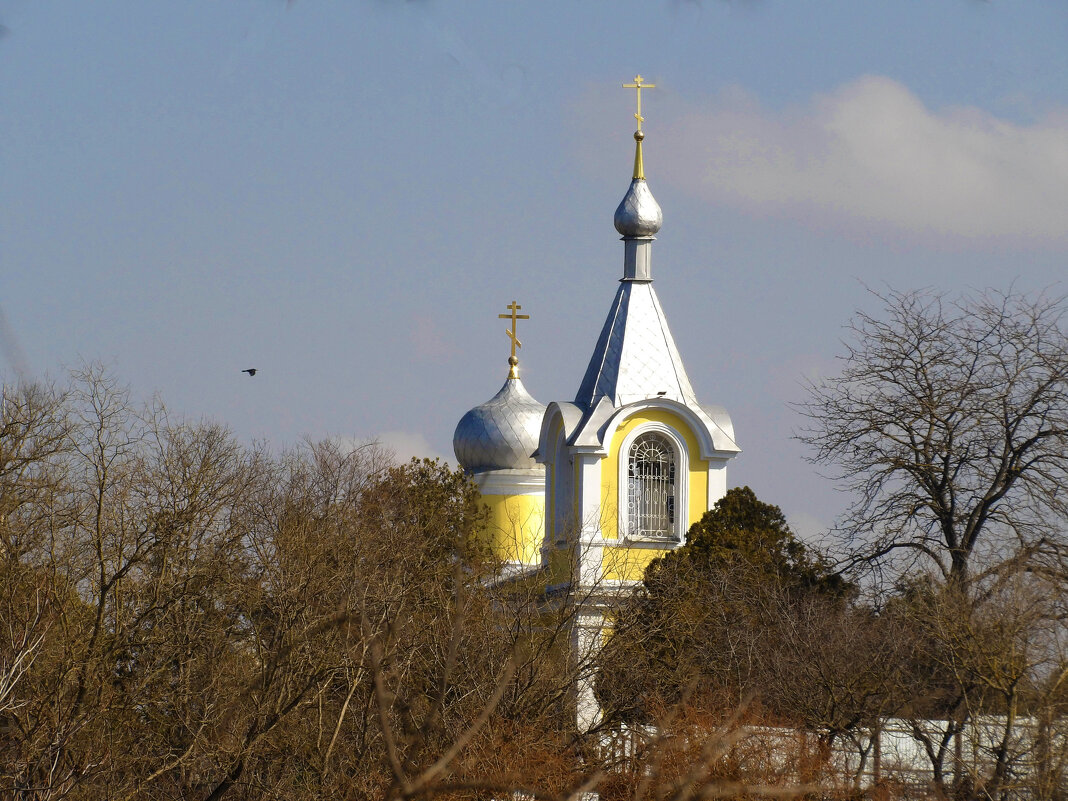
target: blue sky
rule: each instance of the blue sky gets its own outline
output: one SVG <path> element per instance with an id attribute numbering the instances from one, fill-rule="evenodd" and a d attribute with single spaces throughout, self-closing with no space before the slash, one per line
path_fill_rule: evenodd
<path id="1" fill-rule="evenodd" d="M 492 396 L 506 376 L 508 345 L 498 313 L 515 297 L 533 317 L 521 332 L 523 380 L 541 402 L 572 399 L 621 273 L 622 250 L 610 218 L 630 179 L 634 94 L 619 87 L 639 72 L 658 87 L 645 95 L 646 173 L 666 219 L 654 251 L 656 286 L 699 398 L 729 408 L 744 452 L 730 469 L 731 484 L 748 483 L 807 532 L 831 521 L 847 501 L 809 467 L 792 435 L 804 379 L 833 374 L 844 326 L 854 309 L 878 307 L 867 287 L 1063 289 L 1068 240 L 1068 5 L 1062 3 L 950 0 L 461 3 L 442 0 L 232 0 L 209 2 L 0 0 L 0 374 L 58 378 L 81 360 L 101 360 L 141 398 L 157 393 L 180 415 L 224 421 L 243 439 L 266 439 L 280 449 L 306 436 L 382 437 L 402 451 L 451 455 L 451 431 L 465 409 Z"/>

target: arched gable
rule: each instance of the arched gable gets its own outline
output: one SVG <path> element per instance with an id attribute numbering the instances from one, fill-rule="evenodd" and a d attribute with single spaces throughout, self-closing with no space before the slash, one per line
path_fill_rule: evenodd
<path id="1" fill-rule="evenodd" d="M 582 420 L 583 414 L 582 409 L 574 404 L 553 401 L 547 407 L 542 422 L 538 448 L 534 455 L 536 460 L 546 465 L 551 461 L 558 434 L 562 428 L 566 442 L 570 441 Z"/>
<path id="2" fill-rule="evenodd" d="M 741 451 L 731 437 L 705 413 L 703 409 L 695 409 L 667 398 L 651 398 L 629 404 L 619 409 L 607 420 L 598 432 L 598 438 L 603 449 L 607 449 L 619 428 L 635 416 L 660 410 L 665 413 L 677 416 L 688 430 L 692 432 L 696 440 L 697 451 L 702 459 L 730 458 Z"/>

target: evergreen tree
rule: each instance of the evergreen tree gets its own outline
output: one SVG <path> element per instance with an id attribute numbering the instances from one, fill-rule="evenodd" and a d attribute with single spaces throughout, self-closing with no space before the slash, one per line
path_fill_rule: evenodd
<path id="1" fill-rule="evenodd" d="M 730 490 L 689 529 L 685 546 L 652 563 L 645 577 L 645 586 L 652 593 L 660 591 L 661 576 L 683 563 L 700 573 L 729 569 L 758 574 L 761 580 L 777 581 L 785 586 L 831 594 L 841 594 L 848 588 L 839 575 L 831 571 L 826 562 L 812 553 L 790 529 L 779 507 L 759 500 L 751 488 L 745 486 Z"/>
<path id="2" fill-rule="evenodd" d="M 617 615 L 613 634 L 602 653 L 598 692 L 607 714 L 630 720 L 652 720 L 686 696 L 700 695 L 700 702 L 721 709 L 734 709 L 744 698 L 754 693 L 767 697 L 760 684 L 768 672 L 764 654 L 786 622 L 782 617 L 805 604 L 818 603 L 842 609 L 853 588 L 795 536 L 778 507 L 760 501 L 749 487 L 733 488 L 689 530 L 686 545 L 649 564 L 641 587 Z"/>

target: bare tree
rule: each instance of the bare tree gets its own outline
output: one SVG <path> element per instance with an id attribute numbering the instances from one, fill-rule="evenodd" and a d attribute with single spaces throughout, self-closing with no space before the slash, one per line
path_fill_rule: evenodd
<path id="1" fill-rule="evenodd" d="M 853 560 L 879 566 L 896 556 L 935 571 L 962 588 L 998 569 L 1001 574 L 1061 557 L 1068 498 L 1062 489 L 1068 481 L 1068 335 L 1063 327 L 1064 303 L 1057 298 L 993 292 L 953 299 L 931 290 L 880 294 L 885 307 L 881 316 L 859 313 L 850 326 L 851 335 L 839 375 L 809 386 L 809 399 L 800 407 L 810 421 L 798 438 L 813 448 L 813 462 L 834 468 L 841 487 L 857 497 L 839 527 L 851 539 Z"/>
<path id="2" fill-rule="evenodd" d="M 239 443 L 222 425 L 174 419 L 158 404 L 140 410 L 114 378 L 93 366 L 79 372 L 66 392 L 46 387 L 4 388 L 0 409 L 0 796 L 21 799 L 396 799 L 500 797 L 517 792 L 549 801 L 611 786 L 603 730 L 576 733 L 572 703 L 575 682 L 591 670 L 591 662 L 571 659 L 571 630 L 599 587 L 546 596 L 544 575 L 505 573 L 482 535 L 487 514 L 475 487 L 459 472 L 427 460 L 394 466 L 373 444 L 353 449 L 330 442 L 307 444 L 279 456 Z M 656 797 L 656 776 L 671 777 L 670 797 L 685 801 L 724 787 L 723 759 L 734 740 L 720 719 L 703 726 L 680 716 L 687 724 L 636 752 L 640 788 L 616 786 L 617 795 Z"/>
<path id="3" fill-rule="evenodd" d="M 51 588 L 46 578 L 27 569 L 23 558 L 37 545 L 29 532 L 40 525 L 46 499 L 55 491 L 58 477 L 58 459 L 67 441 L 69 426 L 64 413 L 62 396 L 50 388 L 28 383 L 4 391 L 0 403 L 0 623 L 0 714 L 19 705 L 17 687 L 40 653 L 52 618 Z"/>
<path id="4" fill-rule="evenodd" d="M 1014 797 L 1027 794 L 1039 798 L 1054 798 L 1064 791 L 1065 726 L 1063 689 L 1068 653 L 1065 649 L 1064 600 L 1060 587 L 1041 576 L 1021 572 L 978 601 L 965 595 L 952 585 L 917 584 L 901 602 L 892 604 L 890 614 L 901 619 L 912 633 L 915 652 L 909 684 L 915 697 L 901 713 L 929 760 L 931 785 L 942 796 Z"/>

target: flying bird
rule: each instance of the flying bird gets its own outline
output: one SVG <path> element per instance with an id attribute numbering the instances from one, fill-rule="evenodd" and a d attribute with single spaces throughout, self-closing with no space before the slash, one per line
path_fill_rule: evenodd
<path id="1" fill-rule="evenodd" d="M 240 372 L 247 373 L 248 373 L 250 377 L 255 376 L 257 372 L 257 368 L 248 368 L 250 369 L 245 369 Z"/>

